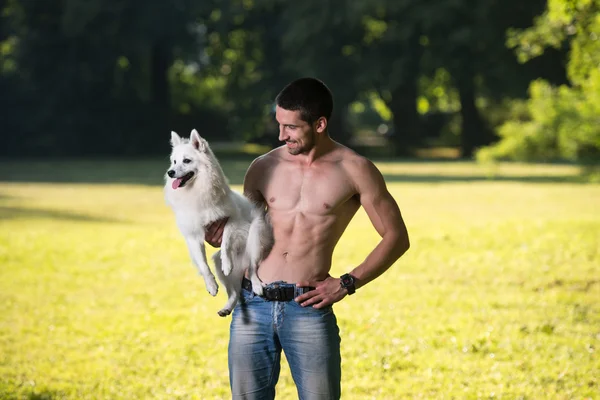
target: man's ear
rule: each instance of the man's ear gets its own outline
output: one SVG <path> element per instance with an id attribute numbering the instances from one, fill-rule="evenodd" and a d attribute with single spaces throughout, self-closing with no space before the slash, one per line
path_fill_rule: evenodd
<path id="1" fill-rule="evenodd" d="M 321 133 L 326 132 L 328 123 L 328 121 L 325 117 L 321 117 L 316 121 L 315 128 L 315 129 L 317 133 Z"/>
<path id="2" fill-rule="evenodd" d="M 182 139 L 176 132 L 172 131 L 171 132 L 171 138 L 170 142 L 173 148 L 174 147 L 178 145 L 181 144 L 182 140 Z"/>
<path id="3" fill-rule="evenodd" d="M 205 152 L 208 146 L 208 145 L 205 139 L 201 137 L 200 136 L 196 129 L 193 129 L 190 136 L 190 140 L 192 144 L 197 150 L 201 152 Z"/>

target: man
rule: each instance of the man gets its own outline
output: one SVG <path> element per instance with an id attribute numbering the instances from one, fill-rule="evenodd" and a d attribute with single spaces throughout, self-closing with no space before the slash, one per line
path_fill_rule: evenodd
<path id="1" fill-rule="evenodd" d="M 287 85 L 276 98 L 276 119 L 279 124 L 279 140 L 286 144 L 256 159 L 249 167 L 244 180 L 244 195 L 268 209 L 276 244 L 259 267 L 258 274 L 265 286 L 263 296 L 255 296 L 248 281 L 244 281 L 243 299 L 234 310 L 231 321 L 229 351 L 230 384 L 233 398 L 258 399 L 273 399 L 280 369 L 281 349 L 285 352 L 300 399 L 339 399 L 341 390 L 340 340 L 337 322 L 331 306 L 385 272 L 409 247 L 408 234 L 399 209 L 386 187 L 383 177 L 373 163 L 329 137 L 328 124 L 333 108 L 332 92 L 320 81 L 312 78 L 301 78 Z M 375 228 L 382 238 L 362 263 L 341 277 L 330 277 L 334 247 L 360 206 L 364 208 Z M 219 246 L 225 220 L 211 224 L 205 238 L 210 245 Z"/>

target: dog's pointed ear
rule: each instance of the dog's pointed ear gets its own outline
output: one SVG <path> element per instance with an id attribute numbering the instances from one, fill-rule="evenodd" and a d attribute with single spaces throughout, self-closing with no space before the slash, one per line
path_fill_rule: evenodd
<path id="1" fill-rule="evenodd" d="M 205 152 L 207 149 L 208 145 L 205 139 L 200 136 L 196 129 L 193 129 L 190 136 L 190 140 L 192 144 L 198 151 Z"/>
<path id="2" fill-rule="evenodd" d="M 182 143 L 182 139 L 176 132 L 172 131 L 171 132 L 171 139 L 170 144 L 171 142 L 172 147 L 174 147 Z"/>

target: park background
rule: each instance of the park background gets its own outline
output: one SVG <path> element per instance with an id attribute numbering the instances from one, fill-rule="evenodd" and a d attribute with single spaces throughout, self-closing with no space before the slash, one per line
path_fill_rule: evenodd
<path id="1" fill-rule="evenodd" d="M 233 187 L 240 190 L 245 170 L 254 157 L 278 145 L 272 100 L 286 83 L 303 75 L 320 78 L 333 90 L 335 105 L 330 127 L 332 137 L 375 161 L 401 208 L 410 233 L 412 248 L 384 276 L 335 306 L 342 335 L 343 399 L 449 398 L 600 399 L 600 212 L 600 0 L 501 1 L 321 0 L 142 1 L 138 0 L 0 0 L 0 399 L 229 399 L 226 354 L 229 319 L 216 316 L 226 295 L 209 296 L 194 269 L 161 190 L 168 161 L 170 130 L 186 136 L 195 127 L 213 146 Z M 379 239 L 363 211 L 358 213 L 336 249 L 332 274 L 342 274 L 362 260 Z M 277 390 L 281 398 L 297 398 L 289 372 L 284 365 Z"/>

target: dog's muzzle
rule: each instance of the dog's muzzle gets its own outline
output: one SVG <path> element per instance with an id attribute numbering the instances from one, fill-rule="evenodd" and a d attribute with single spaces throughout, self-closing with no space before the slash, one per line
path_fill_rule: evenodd
<path id="1" fill-rule="evenodd" d="M 186 183 L 194 176 L 194 172 L 192 171 L 193 172 L 189 172 L 182 177 L 180 178 L 174 178 L 173 182 L 172 183 L 172 188 L 175 189 L 185 186 Z M 170 169 L 167 173 L 169 177 L 173 178 L 175 175 L 175 171 Z"/>

